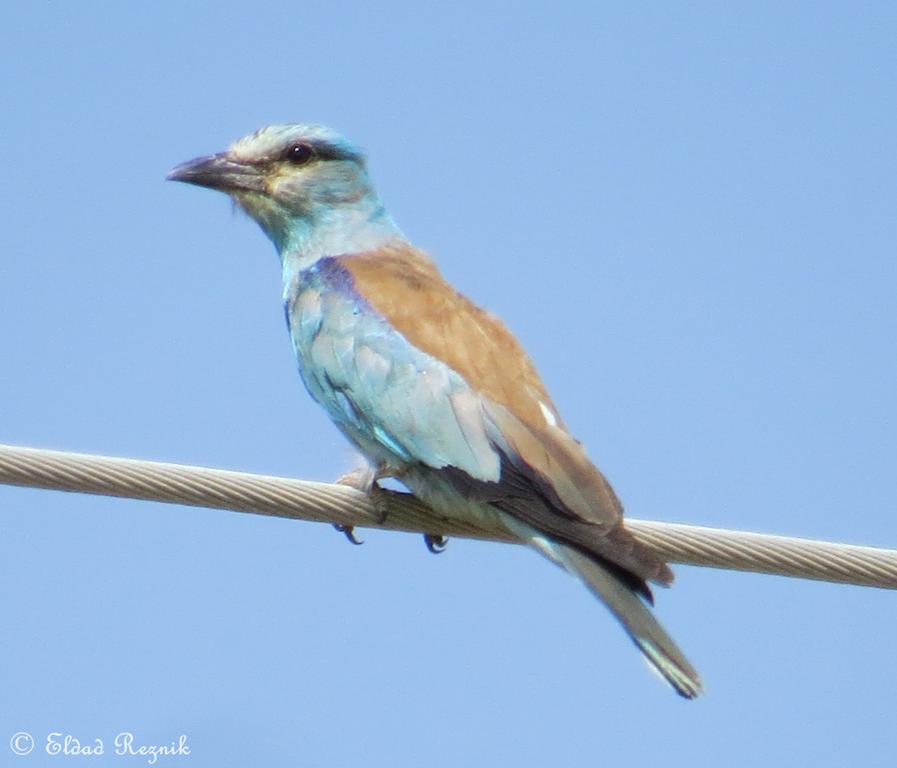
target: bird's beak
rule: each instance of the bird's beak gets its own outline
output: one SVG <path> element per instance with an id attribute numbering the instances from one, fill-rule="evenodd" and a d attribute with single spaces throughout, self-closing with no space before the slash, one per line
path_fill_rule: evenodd
<path id="1" fill-rule="evenodd" d="M 165 179 L 188 183 L 225 192 L 244 191 L 264 193 L 266 189 L 263 171 L 255 165 L 233 160 L 227 152 L 202 157 L 180 164 L 170 171 Z"/>

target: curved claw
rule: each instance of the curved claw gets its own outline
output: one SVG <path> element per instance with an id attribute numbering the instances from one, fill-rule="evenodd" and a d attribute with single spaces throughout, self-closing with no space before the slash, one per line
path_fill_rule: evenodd
<path id="1" fill-rule="evenodd" d="M 334 523 L 333 526 L 337 531 L 345 535 L 348 540 L 354 545 L 360 545 L 364 543 L 361 539 L 357 538 L 354 531 L 354 526 L 343 524 Z"/>
<path id="2" fill-rule="evenodd" d="M 428 550 L 434 554 L 440 554 L 446 549 L 448 542 L 448 538 L 440 534 L 428 534 L 424 534 L 424 540 Z"/>

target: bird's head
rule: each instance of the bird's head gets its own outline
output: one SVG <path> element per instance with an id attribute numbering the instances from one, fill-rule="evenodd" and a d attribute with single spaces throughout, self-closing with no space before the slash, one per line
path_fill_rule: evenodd
<path id="1" fill-rule="evenodd" d="M 262 227 L 281 252 L 294 248 L 308 247 L 310 242 L 325 241 L 336 233 L 351 234 L 381 217 L 388 219 L 369 180 L 363 154 L 355 145 L 329 128 L 312 124 L 286 124 L 266 127 L 234 143 L 224 152 L 191 160 L 174 168 L 166 178 L 224 191 Z"/>

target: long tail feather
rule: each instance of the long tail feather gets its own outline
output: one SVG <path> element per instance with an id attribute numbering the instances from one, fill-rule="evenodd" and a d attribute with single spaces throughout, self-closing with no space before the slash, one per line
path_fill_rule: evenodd
<path id="1" fill-rule="evenodd" d="M 600 598 L 617 618 L 651 665 L 685 698 L 695 698 L 702 690 L 702 683 L 698 674 L 672 639 L 637 595 L 616 576 L 603 566 L 577 550 L 562 544 L 553 544 L 563 552 L 562 559 L 570 570 L 580 577 L 594 594 Z"/>
<path id="2" fill-rule="evenodd" d="M 543 554 L 582 580 L 593 593 L 605 603 L 644 655 L 649 664 L 682 696 L 689 699 L 695 698 L 704 688 L 697 672 L 638 595 L 608 568 L 574 547 L 547 538 L 521 522 L 505 516 L 506 524 L 526 539 Z"/>

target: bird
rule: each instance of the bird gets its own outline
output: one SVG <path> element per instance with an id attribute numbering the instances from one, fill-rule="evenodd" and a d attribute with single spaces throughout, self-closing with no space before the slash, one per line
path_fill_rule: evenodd
<path id="1" fill-rule="evenodd" d="M 406 238 L 377 194 L 360 147 L 331 128 L 315 123 L 271 124 L 233 143 L 227 150 L 177 165 L 166 178 L 223 192 L 260 225 L 279 253 L 282 272 L 283 304 L 291 341 L 306 390 L 368 462 L 356 485 L 371 493 L 382 478 L 393 477 L 446 518 L 500 526 L 579 579 L 608 607 L 652 667 L 683 697 L 691 699 L 703 691 L 701 677 L 649 609 L 654 600 L 648 582 L 668 586 L 674 578 L 669 566 L 625 528 L 622 505 L 611 485 L 568 430 L 528 354 L 498 318 L 469 300 L 447 282 L 432 259 Z M 441 545 L 440 537 L 430 537 L 428 547 Z"/>

